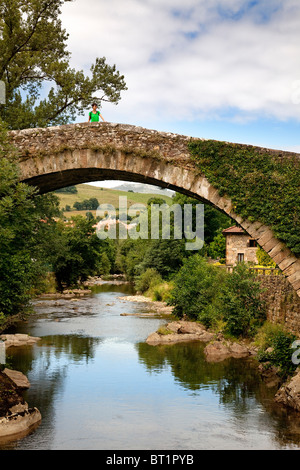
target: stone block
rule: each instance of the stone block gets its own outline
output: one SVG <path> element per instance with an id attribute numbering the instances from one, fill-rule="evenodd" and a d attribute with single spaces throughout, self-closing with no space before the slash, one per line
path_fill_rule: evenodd
<path id="1" fill-rule="evenodd" d="M 3 372 L 5 374 L 16 384 L 16 386 L 22 389 L 26 389 L 30 388 L 30 384 L 27 377 L 21 372 L 5 368 Z"/>
<path id="2" fill-rule="evenodd" d="M 289 267 L 290 265 L 294 264 L 297 260 L 297 258 L 293 255 L 291 254 L 279 263 L 278 264 L 279 268 L 283 271 Z"/>
<path id="3" fill-rule="evenodd" d="M 286 276 L 288 276 L 294 274 L 295 272 L 300 271 L 300 261 L 297 262 L 297 261 L 293 263 L 285 269 L 283 271 Z M 280 269 L 282 269 L 281 267 Z"/>
<path id="4" fill-rule="evenodd" d="M 257 238 L 257 242 L 258 242 L 260 246 L 264 248 L 264 245 L 273 238 L 275 238 L 272 230 L 268 228 L 268 229 L 265 230 L 260 237 Z"/>
<path id="5" fill-rule="evenodd" d="M 277 255 L 277 254 L 285 249 L 285 247 L 283 243 L 277 240 L 277 244 L 268 252 L 269 256 L 272 258 Z"/>
<path id="6" fill-rule="evenodd" d="M 278 264 L 282 261 L 289 256 L 291 255 L 290 250 L 286 249 L 282 250 L 274 256 L 271 258 L 276 262 L 274 263 Z"/>
<path id="7" fill-rule="evenodd" d="M 274 238 L 272 238 L 265 244 L 263 249 L 268 253 L 279 244 L 278 239 L 277 239 L 273 237 Z"/>
<path id="8" fill-rule="evenodd" d="M 298 290 L 298 283 L 300 280 L 300 271 L 298 271 L 288 276 L 287 277 L 288 281 L 290 282 L 295 290 Z"/>
<path id="9" fill-rule="evenodd" d="M 209 196 L 209 199 L 214 205 L 218 207 L 218 203 L 221 198 L 221 197 L 219 193 L 216 189 L 212 187 L 212 191 L 211 189 Z"/>

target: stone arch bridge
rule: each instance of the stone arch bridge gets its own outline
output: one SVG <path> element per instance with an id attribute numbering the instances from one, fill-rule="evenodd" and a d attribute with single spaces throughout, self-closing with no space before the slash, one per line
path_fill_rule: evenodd
<path id="1" fill-rule="evenodd" d="M 156 185 L 178 191 L 212 205 L 225 213 L 248 233 L 271 257 L 283 272 L 289 282 L 300 298 L 300 260 L 279 240 L 275 236 L 271 228 L 257 221 L 253 223 L 243 219 L 234 212 L 231 200 L 227 197 L 221 197 L 217 190 L 210 184 L 205 175 L 200 173 L 191 159 L 187 145 L 192 137 L 160 132 L 123 124 L 101 123 L 82 123 L 46 128 L 37 128 L 10 132 L 11 140 L 20 152 L 21 181 L 37 186 L 42 194 L 63 187 L 85 182 L 111 179 L 126 180 Z M 268 149 L 267 151 L 278 155 L 278 151 Z"/>

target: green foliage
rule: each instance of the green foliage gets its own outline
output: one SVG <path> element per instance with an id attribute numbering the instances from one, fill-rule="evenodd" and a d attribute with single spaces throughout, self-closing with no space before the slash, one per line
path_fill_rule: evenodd
<path id="1" fill-rule="evenodd" d="M 101 254 L 100 263 L 99 274 L 103 275 L 107 275 L 110 273 L 111 269 L 111 264 L 108 256 L 106 252 L 104 252 Z"/>
<path id="2" fill-rule="evenodd" d="M 212 265 L 208 264 L 206 260 L 198 254 L 190 257 L 184 261 L 182 266 L 174 278 L 174 287 L 171 293 L 170 305 L 174 305 L 174 314 L 180 318 L 185 315 L 192 320 L 198 320 L 203 322 L 209 327 L 211 323 L 211 314 L 210 307 L 214 301 L 220 283 L 220 279 L 222 275 L 222 271 Z"/>
<path id="3" fill-rule="evenodd" d="M 127 278 L 133 282 L 135 277 L 140 275 L 142 273 L 137 268 L 142 261 L 146 252 L 148 245 L 145 240 L 138 239 L 134 240 L 129 238 L 129 239 L 119 242 L 118 253 L 118 266 L 120 271 L 126 274 Z"/>
<path id="4" fill-rule="evenodd" d="M 69 187 L 61 188 L 55 191 L 55 193 L 63 193 L 74 194 L 78 193 L 78 191 L 76 187 L 77 186 L 67 186 Z"/>
<path id="5" fill-rule="evenodd" d="M 207 253 L 211 258 L 216 259 L 225 259 L 226 255 L 226 239 L 224 235 L 222 233 L 223 228 L 219 228 L 221 229 L 218 229 L 212 241 L 209 245 L 207 249 Z"/>
<path id="6" fill-rule="evenodd" d="M 165 302 L 169 304 L 171 297 L 171 292 L 173 288 L 173 282 L 171 281 L 163 281 L 156 285 L 155 285 L 151 288 L 150 289 L 149 293 L 151 297 L 154 301 L 160 301 Z"/>
<path id="7" fill-rule="evenodd" d="M 215 237 L 221 230 L 226 228 L 232 225 L 232 220 L 227 216 L 220 211 L 208 204 L 204 204 L 204 227 L 205 243 L 207 246 L 213 241 Z M 180 193 L 177 193 L 173 196 L 172 201 L 173 203 L 180 204 L 183 208 L 185 204 L 191 204 L 195 206 L 197 204 L 203 204 L 203 202 L 198 200 L 194 198 L 189 197 Z"/>
<path id="8" fill-rule="evenodd" d="M 75 119 L 77 114 L 83 115 L 88 107 L 95 101 L 100 105 L 102 101 L 107 101 L 117 104 L 120 99 L 121 92 L 127 89 L 123 77 L 116 69 L 115 65 L 111 66 L 106 63 L 105 57 L 97 58 L 90 68 L 90 73 L 87 77 L 82 70 L 76 70 L 70 67 L 70 55 L 66 47 L 68 35 L 62 27 L 60 16 L 62 6 L 71 0 L 0 0 L 0 79 L 6 83 L 6 105 L 1 107 L 0 111 L 2 117 L 12 129 L 35 127 L 45 127 L 49 125 L 65 124 Z M 46 99 L 39 99 L 46 81 L 49 85 L 50 90 Z M 27 94 L 23 101 L 22 97 L 25 90 Z"/>
<path id="9" fill-rule="evenodd" d="M 80 202 L 78 201 L 73 204 L 73 206 L 77 211 L 86 210 L 97 210 L 98 206 L 99 206 L 99 202 L 97 198 L 94 197 L 87 200 L 86 198 L 83 202 Z"/>
<path id="10" fill-rule="evenodd" d="M 299 365 L 292 362 L 292 357 L 293 351 L 292 346 L 293 342 L 297 339 L 295 335 L 287 331 L 282 326 L 273 326 L 265 330 L 265 335 L 263 343 L 260 348 L 258 355 L 258 360 L 262 363 L 267 365 L 276 367 L 280 376 L 285 379 L 287 376 L 292 375 L 298 366 Z"/>
<path id="11" fill-rule="evenodd" d="M 61 221 L 57 222 L 55 238 L 51 248 L 49 248 L 48 258 L 51 263 L 60 290 L 66 287 L 76 286 L 80 282 L 86 281 L 89 276 L 99 274 L 108 274 L 110 270 L 111 266 L 109 251 L 106 252 L 105 248 L 110 244 L 98 238 L 93 227 L 93 221 L 79 216 L 72 218 L 71 224 L 65 224 Z"/>
<path id="12" fill-rule="evenodd" d="M 137 291 L 141 291 L 143 293 L 159 285 L 162 281 L 162 279 L 159 273 L 153 268 L 149 268 L 144 272 L 140 275 L 140 276 L 136 278 L 135 285 Z"/>
<path id="13" fill-rule="evenodd" d="M 243 264 L 236 266 L 232 273 L 227 273 L 221 269 L 208 263 L 205 259 L 197 254 L 184 261 L 183 265 L 174 278 L 174 287 L 171 293 L 170 303 L 174 306 L 174 314 L 181 318 L 185 315 L 192 320 L 197 320 L 209 327 L 219 327 L 223 325 L 224 333 L 236 337 L 242 337 L 252 336 L 265 318 L 264 306 L 260 299 L 260 286 L 247 266 Z"/>
<path id="14" fill-rule="evenodd" d="M 157 333 L 161 335 L 168 335 L 173 334 L 173 331 L 168 329 L 166 326 L 162 326 L 158 328 Z"/>
<path id="15" fill-rule="evenodd" d="M 145 271 L 149 268 L 153 268 L 160 274 L 162 278 L 167 279 L 177 272 L 183 261 L 190 254 L 185 249 L 185 240 L 167 240 L 147 240 L 144 256 L 140 263 L 136 267 L 137 274 Z"/>
<path id="16" fill-rule="evenodd" d="M 273 156 L 266 151 L 259 151 L 251 146 L 221 142 L 211 140 L 203 141 L 190 141 L 189 146 L 192 157 L 196 164 L 205 175 L 212 185 L 217 188 L 221 196 L 226 194 L 233 202 L 234 211 L 241 216 L 252 221 L 259 221 L 271 227 L 276 237 L 284 241 L 294 254 L 300 256 L 300 218 L 299 214 L 300 200 L 300 194 L 299 190 L 300 184 L 299 159 L 297 157 Z"/>
<path id="17" fill-rule="evenodd" d="M 262 248 L 258 247 L 257 252 L 256 250 L 256 255 L 258 263 L 261 266 L 265 266 L 276 267 L 276 264 L 272 259 Z"/>
<path id="18" fill-rule="evenodd" d="M 55 195 L 37 196 L 34 188 L 18 182 L 19 173 L 14 149 L 9 144 L 4 126 L 0 121 L 0 270 L 1 274 L 0 281 L 0 312 L 6 316 L 12 315 L 28 311 L 32 288 L 38 284 L 46 271 L 43 256 L 47 250 L 46 245 L 51 238 L 50 233 L 53 222 L 52 217 L 59 215 L 58 201 Z"/>
<path id="19" fill-rule="evenodd" d="M 246 337 L 251 337 L 262 324 L 265 319 L 265 312 L 264 305 L 260 298 L 261 289 L 259 281 L 257 281 L 254 273 L 249 270 L 249 266 L 245 263 L 240 263 L 234 267 L 233 272 L 226 275 L 223 283 L 220 287 L 219 312 L 222 320 L 226 322 L 226 326 L 225 331 L 231 335 L 237 337 L 241 336 Z"/>

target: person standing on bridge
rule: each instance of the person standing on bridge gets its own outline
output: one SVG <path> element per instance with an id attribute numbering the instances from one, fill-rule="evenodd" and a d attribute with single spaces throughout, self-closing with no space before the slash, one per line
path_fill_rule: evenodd
<path id="1" fill-rule="evenodd" d="M 89 114 L 89 118 L 88 122 L 99 122 L 99 116 L 105 123 L 105 120 L 99 111 L 97 111 L 97 107 L 98 107 L 96 103 L 93 103 L 92 106 L 92 110 Z"/>

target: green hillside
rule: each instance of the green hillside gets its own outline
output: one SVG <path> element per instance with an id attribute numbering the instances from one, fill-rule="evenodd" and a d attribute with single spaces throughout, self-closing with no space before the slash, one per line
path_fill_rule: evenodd
<path id="1" fill-rule="evenodd" d="M 87 210 L 77 211 L 72 209 L 75 202 L 81 202 L 96 197 L 100 204 L 112 204 L 117 210 L 119 206 L 119 196 L 127 196 L 127 204 L 129 208 L 133 204 L 140 203 L 147 205 L 148 200 L 153 197 L 158 197 L 164 200 L 168 204 L 172 203 L 172 199 L 168 196 L 156 194 L 149 194 L 133 192 L 128 192 L 106 188 L 102 188 L 85 184 L 76 185 L 78 193 L 55 193 L 58 197 L 60 201 L 60 207 L 64 212 L 65 217 L 69 218 L 75 215 L 86 215 Z M 65 211 L 66 204 L 71 207 L 71 211 Z M 96 216 L 96 210 L 92 211 L 93 215 Z"/>

